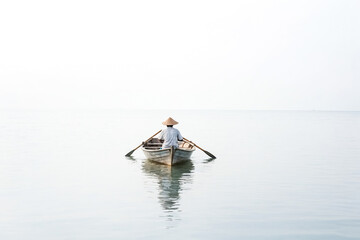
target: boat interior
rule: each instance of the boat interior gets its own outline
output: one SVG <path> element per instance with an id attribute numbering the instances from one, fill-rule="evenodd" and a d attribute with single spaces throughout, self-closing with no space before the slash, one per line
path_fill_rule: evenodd
<path id="1" fill-rule="evenodd" d="M 145 149 L 152 150 L 160 150 L 162 147 L 162 142 L 157 138 L 153 138 L 149 141 L 145 142 L 143 146 Z M 179 148 L 182 149 L 187 150 L 191 150 L 195 148 L 196 147 L 192 144 L 184 141 L 179 141 L 178 144 L 179 144 Z"/>

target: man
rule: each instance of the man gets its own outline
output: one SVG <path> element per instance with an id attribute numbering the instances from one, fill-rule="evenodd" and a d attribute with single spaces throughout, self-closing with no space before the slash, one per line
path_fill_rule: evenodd
<path id="1" fill-rule="evenodd" d="M 167 120 L 162 123 L 162 124 L 167 126 L 167 128 L 162 130 L 159 136 L 159 139 L 164 141 L 163 142 L 162 148 L 170 148 L 173 146 L 174 148 L 178 148 L 178 141 L 183 141 L 183 138 L 180 133 L 178 129 L 173 128 L 173 125 L 179 124 L 175 120 L 170 117 Z"/>

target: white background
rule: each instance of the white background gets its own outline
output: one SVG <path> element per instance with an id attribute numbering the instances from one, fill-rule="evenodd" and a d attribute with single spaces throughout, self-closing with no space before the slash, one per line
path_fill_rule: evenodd
<path id="1" fill-rule="evenodd" d="M 182 1 L 0 1 L 0 109 L 112 108 L 117 109 L 223 109 L 360 110 L 360 1 Z"/>

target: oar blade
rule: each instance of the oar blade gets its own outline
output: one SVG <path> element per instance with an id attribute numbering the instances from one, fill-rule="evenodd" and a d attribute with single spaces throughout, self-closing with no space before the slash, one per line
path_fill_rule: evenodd
<path id="1" fill-rule="evenodd" d="M 208 156 L 214 159 L 216 158 L 214 155 L 207 151 L 204 151 Z"/>
<path id="2" fill-rule="evenodd" d="M 124 156 L 129 157 L 133 154 L 133 153 L 135 150 L 133 150 L 131 151 Z"/>

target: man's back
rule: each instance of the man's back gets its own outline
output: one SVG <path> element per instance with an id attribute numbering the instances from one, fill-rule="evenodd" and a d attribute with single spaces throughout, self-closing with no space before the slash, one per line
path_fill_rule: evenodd
<path id="1" fill-rule="evenodd" d="M 163 148 L 169 148 L 173 145 L 176 149 L 178 147 L 178 143 L 179 139 L 181 142 L 183 139 L 183 138 L 180 133 L 179 130 L 172 127 L 167 127 L 167 128 L 162 130 L 160 134 L 159 139 L 164 140 L 162 147 Z"/>

